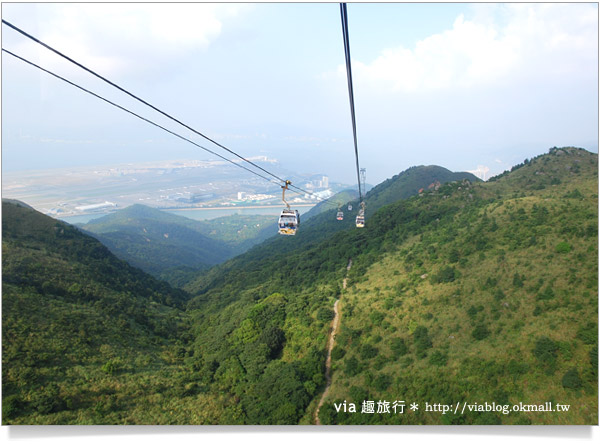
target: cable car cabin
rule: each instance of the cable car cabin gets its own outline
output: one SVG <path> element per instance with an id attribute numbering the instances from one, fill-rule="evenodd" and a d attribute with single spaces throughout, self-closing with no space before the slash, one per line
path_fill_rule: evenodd
<path id="1" fill-rule="evenodd" d="M 337 212 L 337 214 L 336 219 L 341 221 L 341 219 L 342 221 L 344 216 L 342 211 L 341 211 Z"/>
<path id="2" fill-rule="evenodd" d="M 300 223 L 300 216 L 297 210 L 285 209 L 281 212 L 278 223 L 278 230 L 279 234 L 288 235 L 295 235 L 297 230 Z"/>
<path id="3" fill-rule="evenodd" d="M 352 209 L 352 205 L 348 205 L 348 211 L 351 211 Z"/>
<path id="4" fill-rule="evenodd" d="M 365 226 L 365 223 L 364 214 L 361 214 L 356 217 L 356 227 L 361 228 Z"/>

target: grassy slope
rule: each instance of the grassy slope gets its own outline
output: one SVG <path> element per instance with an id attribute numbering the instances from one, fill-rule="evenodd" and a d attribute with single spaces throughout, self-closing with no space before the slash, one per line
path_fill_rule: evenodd
<path id="1" fill-rule="evenodd" d="M 353 287 L 343 296 L 341 332 L 334 361 L 333 384 L 321 420 L 326 423 L 418 423 L 597 424 L 597 257 L 598 200 L 597 156 L 580 150 L 556 150 L 493 182 L 469 187 L 442 189 L 447 201 L 465 208 L 454 215 L 444 216 L 399 244 L 397 248 L 372 264 L 364 276 L 356 277 Z M 364 400 L 402 400 L 421 403 L 492 402 L 506 404 L 556 402 L 572 405 L 568 413 L 474 413 L 466 416 L 421 411 L 402 415 L 335 414 L 331 407 L 332 399 L 360 402 Z M 425 327 L 432 346 L 416 339 L 416 327 Z M 422 202 L 444 199 L 444 195 L 421 197 Z M 562 380 L 574 368 L 579 377 Z M 470 211 L 471 200 L 480 202 Z"/>

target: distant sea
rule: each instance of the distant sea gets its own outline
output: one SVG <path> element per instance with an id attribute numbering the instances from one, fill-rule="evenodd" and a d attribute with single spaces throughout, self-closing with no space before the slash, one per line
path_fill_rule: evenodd
<path id="1" fill-rule="evenodd" d="M 207 209 L 194 209 L 164 210 L 164 211 L 181 216 L 196 220 L 207 220 L 235 214 L 250 215 L 269 215 L 278 216 L 283 208 L 284 207 L 254 208 L 229 208 Z M 98 213 L 65 217 L 59 217 L 59 219 L 68 223 L 73 224 L 79 223 L 84 224 L 90 221 L 104 216 L 111 213 Z M 310 210 L 314 206 L 306 206 L 292 207 L 303 214 Z"/>

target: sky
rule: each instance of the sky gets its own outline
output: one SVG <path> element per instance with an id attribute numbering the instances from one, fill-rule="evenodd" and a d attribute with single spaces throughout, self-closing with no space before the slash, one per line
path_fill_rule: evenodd
<path id="1" fill-rule="evenodd" d="M 454 171 L 487 170 L 487 178 L 555 146 L 575 146 L 598 152 L 598 5 L 593 3 L 409 3 L 350 3 L 347 8 L 354 88 L 360 166 L 367 169 L 367 183 L 376 184 L 414 165 L 439 165 Z M 282 166 L 294 172 L 327 174 L 333 182 L 356 183 L 356 173 L 339 6 L 335 3 L 118 4 L 2 3 L 2 18 L 50 45 L 243 156 L 265 155 L 279 160 Z M 11 171 L 180 159 L 210 159 L 215 157 L 3 53 L 2 58 L 2 170 Z M 224 155 L 231 156 L 3 25 L 2 47 L 24 57 Z"/>

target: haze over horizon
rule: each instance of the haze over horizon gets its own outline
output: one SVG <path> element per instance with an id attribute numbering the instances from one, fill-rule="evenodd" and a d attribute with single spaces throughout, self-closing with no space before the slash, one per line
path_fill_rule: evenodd
<path id="1" fill-rule="evenodd" d="M 598 152 L 598 6 L 594 4 L 351 4 L 347 5 L 361 167 L 367 168 L 367 182 L 376 184 L 414 165 L 439 165 L 454 171 L 486 171 L 487 178 L 555 146 L 575 146 Z M 2 17 L 242 155 L 276 158 L 283 168 L 300 173 L 324 173 L 336 182 L 355 183 L 354 159 L 338 4 L 10 4 L 2 4 Z M 7 171 L 189 159 L 214 159 L 207 153 L 97 100 L 3 53 L 2 68 L 2 170 Z M 3 25 L 2 46 L 220 153 L 215 147 L 161 117 Z"/>

